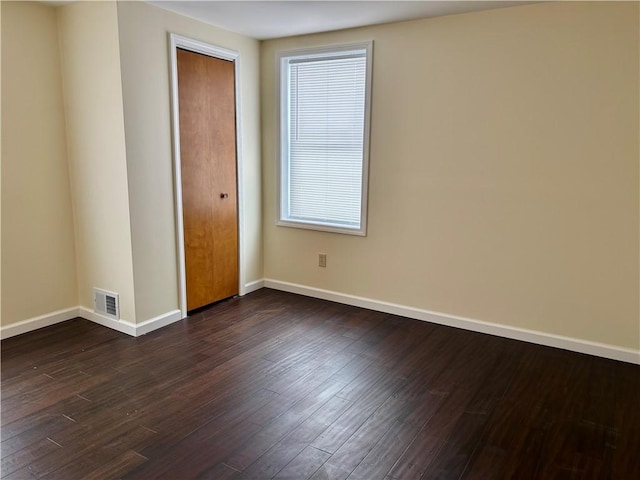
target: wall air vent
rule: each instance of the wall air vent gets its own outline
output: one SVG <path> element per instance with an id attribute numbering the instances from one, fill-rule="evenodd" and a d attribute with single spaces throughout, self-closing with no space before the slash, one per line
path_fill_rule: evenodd
<path id="1" fill-rule="evenodd" d="M 113 319 L 118 320 L 120 319 L 119 304 L 119 295 L 116 293 L 110 292 L 96 288 L 93 289 L 94 295 L 94 311 L 99 314 L 104 315 Z"/>

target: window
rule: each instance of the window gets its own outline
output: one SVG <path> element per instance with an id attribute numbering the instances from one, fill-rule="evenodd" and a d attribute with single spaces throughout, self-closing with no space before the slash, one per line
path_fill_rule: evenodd
<path id="1" fill-rule="evenodd" d="M 362 44 L 284 52 L 279 53 L 280 115 L 280 180 L 279 225 L 359 235 L 366 235 L 369 118 L 372 42 Z"/>

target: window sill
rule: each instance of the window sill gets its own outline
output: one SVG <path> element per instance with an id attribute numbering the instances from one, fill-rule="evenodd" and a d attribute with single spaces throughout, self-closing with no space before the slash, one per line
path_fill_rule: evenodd
<path id="1" fill-rule="evenodd" d="M 336 225 L 300 221 L 288 220 L 279 220 L 275 223 L 278 226 L 311 230 L 332 233 L 360 236 L 366 236 L 366 227 L 352 228 Z"/>

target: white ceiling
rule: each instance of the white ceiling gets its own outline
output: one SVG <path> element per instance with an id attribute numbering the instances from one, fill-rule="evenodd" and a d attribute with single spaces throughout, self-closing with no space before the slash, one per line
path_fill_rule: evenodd
<path id="1" fill-rule="evenodd" d="M 536 2 L 520 1 L 337 1 L 282 1 L 274 0 L 252 1 L 184 1 L 152 0 L 147 2 L 162 8 L 182 14 L 225 29 L 262 40 L 304 34 L 323 32 L 355 27 L 483 10 Z"/>

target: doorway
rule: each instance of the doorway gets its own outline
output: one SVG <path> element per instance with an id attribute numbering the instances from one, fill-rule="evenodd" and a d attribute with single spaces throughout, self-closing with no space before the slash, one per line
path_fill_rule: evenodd
<path id="1" fill-rule="evenodd" d="M 180 307 L 184 318 L 188 312 L 240 293 L 239 172 L 237 74 L 237 53 L 225 50 L 171 34 L 173 114 L 177 232 L 179 255 Z"/>

